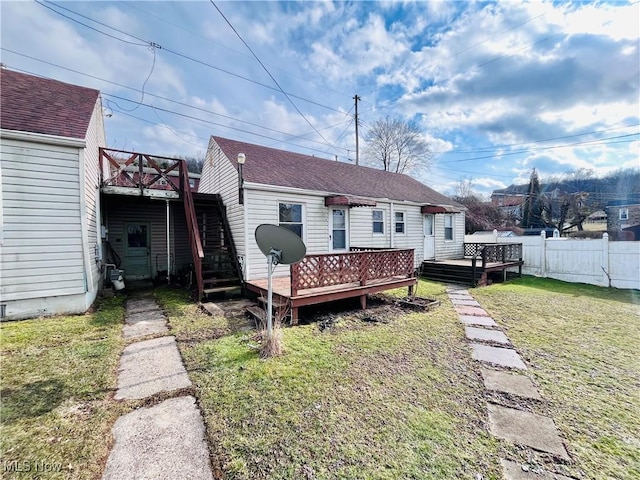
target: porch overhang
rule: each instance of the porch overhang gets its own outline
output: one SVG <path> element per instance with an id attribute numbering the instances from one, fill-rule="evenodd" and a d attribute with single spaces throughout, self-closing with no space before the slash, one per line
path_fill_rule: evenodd
<path id="1" fill-rule="evenodd" d="M 433 214 L 460 213 L 461 210 L 449 205 L 425 205 L 421 207 L 421 214 Z"/>
<path id="2" fill-rule="evenodd" d="M 337 206 L 360 207 L 368 206 L 371 207 L 375 207 L 377 204 L 375 200 L 367 198 L 347 195 L 334 195 L 325 197 L 325 206 Z"/>

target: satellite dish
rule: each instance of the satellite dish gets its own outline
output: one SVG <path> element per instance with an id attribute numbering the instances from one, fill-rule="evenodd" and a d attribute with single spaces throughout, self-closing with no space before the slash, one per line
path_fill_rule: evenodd
<path id="1" fill-rule="evenodd" d="M 255 231 L 255 238 L 258 246 L 265 256 L 276 254 L 277 258 L 274 258 L 274 263 L 291 264 L 295 263 L 301 260 L 306 253 L 306 246 L 297 234 L 286 228 L 279 226 L 268 224 L 260 224 Z"/>
<path id="2" fill-rule="evenodd" d="M 255 236 L 256 242 L 263 254 L 267 257 L 268 275 L 267 327 L 267 339 L 271 341 L 273 328 L 272 313 L 272 303 L 273 292 L 272 285 L 272 274 L 277 264 L 292 264 L 301 260 L 306 253 L 306 246 L 299 236 L 290 230 L 279 226 L 268 224 L 260 224 L 255 231 Z"/>

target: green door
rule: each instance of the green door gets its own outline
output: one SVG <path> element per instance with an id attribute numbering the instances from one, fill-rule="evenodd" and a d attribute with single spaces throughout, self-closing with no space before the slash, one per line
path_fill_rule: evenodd
<path id="1" fill-rule="evenodd" d="M 137 223 L 126 223 L 125 228 L 126 236 L 124 269 L 126 278 L 134 280 L 151 278 L 150 243 L 150 223 Z"/>

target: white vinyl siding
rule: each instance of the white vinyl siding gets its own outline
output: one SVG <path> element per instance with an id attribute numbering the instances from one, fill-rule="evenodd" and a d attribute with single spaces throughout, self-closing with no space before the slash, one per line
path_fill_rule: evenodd
<path id="1" fill-rule="evenodd" d="M 0 296 L 4 302 L 54 296 L 85 294 L 85 274 L 82 235 L 79 154 L 79 148 L 26 141 L 2 137 L 1 145 L 4 239 L 0 255 Z"/>
<path id="2" fill-rule="evenodd" d="M 452 215 L 453 219 L 454 231 L 453 233 L 454 237 L 454 241 L 445 241 L 444 229 L 445 225 L 445 214 L 436 214 L 434 221 L 435 245 L 435 256 L 436 260 L 455 259 L 463 257 L 464 251 L 463 243 L 464 221 L 464 213 L 457 213 Z"/>
<path id="3" fill-rule="evenodd" d="M 244 210 L 238 199 L 239 194 L 238 187 L 238 172 L 229 159 L 227 159 L 213 139 L 211 139 L 209 145 L 198 189 L 199 193 L 220 194 L 224 205 L 237 254 L 241 256 L 246 255 L 245 240 Z M 252 235 L 252 231 L 248 231 L 248 238 Z M 248 157 L 247 162 L 252 161 Z"/>

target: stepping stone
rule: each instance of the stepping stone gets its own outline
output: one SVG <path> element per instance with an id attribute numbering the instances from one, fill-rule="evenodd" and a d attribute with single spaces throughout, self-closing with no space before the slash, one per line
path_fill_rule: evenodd
<path id="1" fill-rule="evenodd" d="M 455 311 L 460 315 L 469 315 L 484 316 L 488 316 L 487 312 L 483 308 L 479 307 L 463 305 L 459 306 L 455 305 L 454 306 Z"/>
<path id="2" fill-rule="evenodd" d="M 191 382 L 188 377 L 180 356 L 175 339 L 172 335 L 134 343 L 125 348 L 120 360 L 120 367 L 118 375 L 118 389 L 114 397 L 116 400 L 125 399 L 140 399 L 148 397 L 160 392 L 174 390 L 191 386 Z"/>
<path id="3" fill-rule="evenodd" d="M 560 438 L 554 423 L 551 418 L 493 404 L 488 404 L 488 409 L 490 429 L 493 435 L 517 444 L 529 446 L 537 450 L 549 453 L 568 461 L 570 459 Z"/>
<path id="4" fill-rule="evenodd" d="M 575 480 L 571 478 L 560 474 L 546 472 L 522 470 L 524 468 L 518 463 L 502 459 L 500 461 L 502 465 L 505 476 L 505 480 Z"/>
<path id="5" fill-rule="evenodd" d="M 541 400 L 542 398 L 532 381 L 528 378 L 522 375 L 505 372 L 486 369 L 482 368 L 481 371 L 486 389 L 516 395 L 525 398 Z"/>
<path id="6" fill-rule="evenodd" d="M 143 312 L 151 310 L 160 310 L 155 300 L 151 298 L 140 298 L 138 299 L 133 299 L 127 300 L 126 305 L 126 313 L 129 314 Z"/>
<path id="7" fill-rule="evenodd" d="M 141 312 L 130 314 L 125 314 L 125 323 L 132 325 L 140 321 L 159 320 L 163 320 L 164 322 L 165 317 L 160 309 L 154 310 Z"/>
<path id="8" fill-rule="evenodd" d="M 490 346 L 474 343 L 469 343 L 473 350 L 472 354 L 474 359 L 480 361 L 505 367 L 526 370 L 527 368 L 519 355 L 515 350 L 511 349 Z"/>
<path id="9" fill-rule="evenodd" d="M 492 318 L 488 316 L 480 316 L 460 315 L 459 318 L 461 322 L 467 325 L 476 325 L 492 327 L 496 327 L 498 326 Z"/>
<path id="10" fill-rule="evenodd" d="M 166 400 L 150 408 L 141 408 L 119 418 L 112 428 L 114 440 L 113 448 L 108 458 L 102 480 L 178 479 L 203 480 L 213 480 L 209 459 L 209 454 L 205 438 L 205 429 L 201 414 L 195 404 L 195 397 L 186 396 Z"/>
<path id="11" fill-rule="evenodd" d="M 462 294 L 469 295 L 469 293 L 466 287 L 460 286 L 447 286 L 446 288 L 446 292 L 450 294 Z"/>
<path id="12" fill-rule="evenodd" d="M 482 328 L 470 327 L 465 327 L 465 334 L 467 339 L 473 340 L 493 342 L 505 345 L 509 345 L 510 343 L 506 335 L 502 332 L 498 330 L 490 330 Z"/>
<path id="13" fill-rule="evenodd" d="M 476 300 L 472 298 L 468 299 L 464 298 L 460 298 L 452 297 L 450 299 L 454 306 L 471 306 L 480 307 L 480 305 Z"/>
<path id="14" fill-rule="evenodd" d="M 126 339 L 142 337 L 147 335 L 158 334 L 164 334 L 168 333 L 168 330 L 165 318 L 162 312 L 155 306 L 156 310 L 142 311 L 138 313 L 130 314 L 125 317 L 125 325 L 123 328 L 123 335 Z"/>

